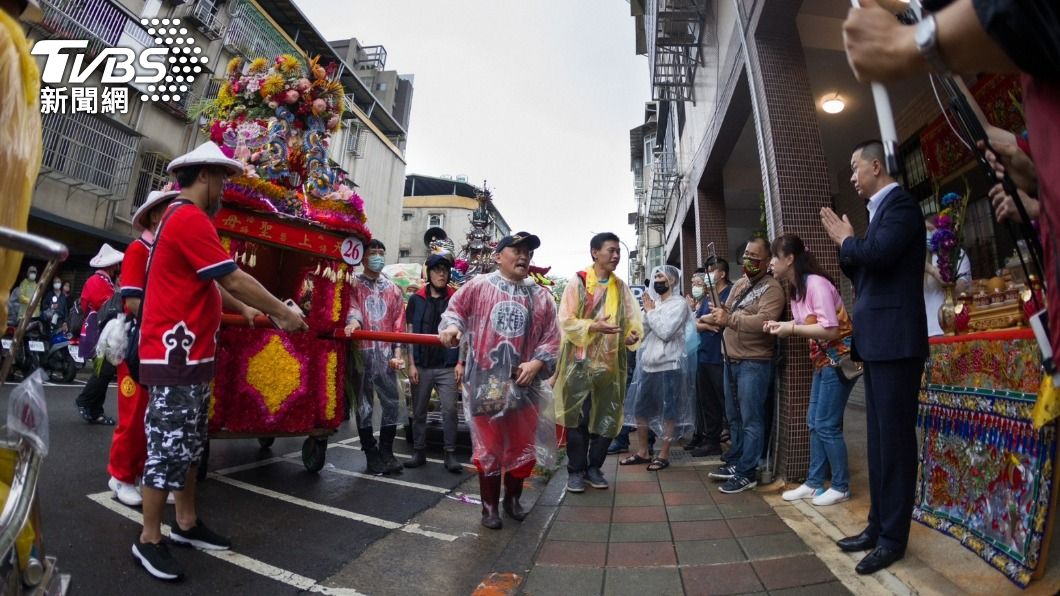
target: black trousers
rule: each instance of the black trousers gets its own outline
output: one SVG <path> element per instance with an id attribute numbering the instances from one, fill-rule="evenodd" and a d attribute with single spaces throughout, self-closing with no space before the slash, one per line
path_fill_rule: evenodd
<path id="1" fill-rule="evenodd" d="M 866 394 L 868 457 L 871 504 L 868 521 L 868 532 L 878 537 L 879 545 L 904 551 L 907 544 L 914 501 L 917 464 L 916 420 L 918 408 L 918 398 L 924 365 L 923 359 L 900 359 L 902 360 L 864 362 L 864 378 Z"/>
<path id="2" fill-rule="evenodd" d="M 724 366 L 720 364 L 709 364 L 699 363 L 697 370 L 697 433 L 702 437 L 705 444 L 712 445 L 719 445 L 724 419 Z"/>
<path id="3" fill-rule="evenodd" d="M 116 375 L 116 367 L 104 358 L 102 366 L 98 375 L 94 372 L 76 399 L 76 405 L 81 408 L 85 408 L 88 414 L 94 417 L 103 414 L 103 409 L 109 384 L 113 381 Z"/>
<path id="4" fill-rule="evenodd" d="M 611 438 L 596 434 L 589 434 L 588 425 L 592 402 L 592 394 L 584 400 L 578 427 L 567 427 L 567 442 L 568 474 L 583 474 L 590 468 L 600 468 L 605 462 Z"/>

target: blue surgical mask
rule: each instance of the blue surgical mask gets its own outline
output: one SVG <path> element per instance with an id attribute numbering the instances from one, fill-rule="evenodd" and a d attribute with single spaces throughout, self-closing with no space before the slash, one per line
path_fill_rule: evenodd
<path id="1" fill-rule="evenodd" d="M 381 255 L 372 255 L 367 258 L 366 267 L 370 270 L 374 272 L 381 272 L 385 265 L 385 257 Z"/>

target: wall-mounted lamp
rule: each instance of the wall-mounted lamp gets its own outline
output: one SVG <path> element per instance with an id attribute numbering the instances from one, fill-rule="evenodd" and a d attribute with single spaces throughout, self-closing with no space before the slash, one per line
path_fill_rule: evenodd
<path id="1" fill-rule="evenodd" d="M 824 111 L 829 114 L 837 114 L 843 111 L 845 107 L 845 101 L 836 92 L 831 95 L 822 98 L 821 106 Z"/>

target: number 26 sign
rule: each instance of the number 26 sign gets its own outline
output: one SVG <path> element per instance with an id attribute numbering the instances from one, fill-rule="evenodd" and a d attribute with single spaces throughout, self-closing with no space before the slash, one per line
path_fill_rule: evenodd
<path id="1" fill-rule="evenodd" d="M 340 250 L 343 261 L 350 265 L 359 265 L 363 259 L 364 251 L 364 247 L 363 243 L 360 239 L 351 236 L 345 239 L 342 244 Z"/>

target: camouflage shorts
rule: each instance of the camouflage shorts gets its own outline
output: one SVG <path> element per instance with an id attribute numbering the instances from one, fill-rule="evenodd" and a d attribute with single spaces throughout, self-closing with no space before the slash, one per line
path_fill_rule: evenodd
<path id="1" fill-rule="evenodd" d="M 210 384 L 180 386 L 149 386 L 150 397 L 145 419 L 145 426 L 147 442 L 147 455 L 142 482 L 144 486 L 164 490 L 183 490 L 189 468 L 201 459 L 206 439 L 210 392 Z"/>

